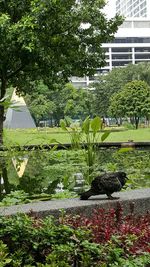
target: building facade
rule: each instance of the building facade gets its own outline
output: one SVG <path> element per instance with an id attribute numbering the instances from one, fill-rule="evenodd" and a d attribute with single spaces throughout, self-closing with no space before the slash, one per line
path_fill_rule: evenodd
<path id="1" fill-rule="evenodd" d="M 150 26 L 150 19 L 146 18 L 140 19 L 136 18 L 132 18 L 130 19 L 126 19 L 119 29 L 115 36 L 115 40 L 111 43 L 103 44 L 103 46 L 106 52 L 106 60 L 107 64 L 106 67 L 101 71 L 110 71 L 112 68 L 117 67 L 121 67 L 125 66 L 129 64 L 137 64 L 137 63 L 150 61 L 150 30 L 149 32 Z"/>
<path id="2" fill-rule="evenodd" d="M 81 78 L 73 77 L 72 81 L 76 87 L 85 87 L 95 80 L 98 75 L 102 73 L 106 73 L 112 70 L 112 68 L 119 67 L 123 67 L 129 64 L 137 64 L 141 62 L 150 62 L 150 0 L 116 0 L 116 11 L 122 14 L 127 16 L 123 24 L 119 28 L 112 43 L 106 43 L 101 46 L 105 49 L 106 61 L 106 66 L 101 69 L 97 69 L 97 74 L 93 77 L 87 77 Z"/>
<path id="3" fill-rule="evenodd" d="M 118 13 L 125 16 L 126 17 L 148 17 L 148 9 L 147 2 L 150 0 L 116 0 L 116 13 Z"/>

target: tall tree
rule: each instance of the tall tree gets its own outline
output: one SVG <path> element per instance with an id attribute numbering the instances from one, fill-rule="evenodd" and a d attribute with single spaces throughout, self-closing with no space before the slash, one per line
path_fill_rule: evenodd
<path id="1" fill-rule="evenodd" d="M 35 121 L 37 126 L 39 125 L 40 120 L 45 119 L 50 119 L 53 113 L 56 109 L 55 105 L 52 101 L 48 100 L 46 96 L 42 94 L 34 94 L 34 101 L 33 99 L 29 107 L 30 109 L 30 111 Z"/>
<path id="2" fill-rule="evenodd" d="M 146 82 L 138 80 L 137 80 L 129 82 L 125 85 L 123 89 L 119 93 L 115 93 L 111 98 L 110 104 L 110 108 L 109 108 L 111 115 L 117 118 L 121 117 L 125 117 L 130 118 L 131 122 L 135 125 L 136 129 L 138 128 L 140 118 L 144 117 L 148 119 L 149 117 L 150 119 L 150 88 Z"/>
<path id="3" fill-rule="evenodd" d="M 118 27 L 122 22 L 122 18 L 118 16 L 108 21 L 106 17 L 101 11 L 105 4 L 104 0 L 40 0 L 0 0 L 0 90 L 0 145 L 3 145 L 3 133 L 4 107 L 3 103 L 7 88 L 10 84 L 17 88 L 17 92 L 26 92 L 30 90 L 30 82 L 41 78 L 46 82 L 52 85 L 56 81 L 65 80 L 72 75 L 80 76 L 94 73 L 95 69 L 105 64 L 104 55 L 101 45 L 103 42 L 107 42 L 111 40 Z M 4 178 L 6 169 L 1 160 L 3 176 Z"/>
<path id="4" fill-rule="evenodd" d="M 90 115 L 92 118 L 93 114 L 93 108 L 94 96 L 92 91 L 83 89 L 81 88 L 77 89 L 70 83 L 65 84 L 64 86 L 59 84 L 54 84 L 54 90 L 49 90 L 48 86 L 45 86 L 41 80 L 40 82 L 36 82 L 31 85 L 36 87 L 36 91 L 31 94 L 26 95 L 26 102 L 32 115 L 37 123 L 38 125 L 39 120 L 52 120 L 55 125 L 59 125 L 60 120 L 67 116 L 73 119 L 79 119 L 83 120 L 86 117 Z"/>
<path id="5" fill-rule="evenodd" d="M 25 92 L 29 90 L 29 82 L 41 78 L 46 82 L 52 85 L 57 80 L 66 79 L 72 75 L 82 76 L 83 75 L 92 75 L 97 67 L 101 67 L 105 65 L 104 53 L 101 46 L 102 42 L 107 42 L 111 40 L 118 27 L 122 23 L 122 19 L 119 15 L 109 21 L 101 11 L 105 4 L 105 0 L 83 0 L 79 1 L 73 0 L 22 0 L 12 0 L 6 1 L 0 0 L 0 88 L 0 99 L 3 99 L 9 82 L 18 89 L 16 90 Z M 0 107 L 0 144 L 2 144 L 2 137 L 4 113 L 3 104 Z"/>

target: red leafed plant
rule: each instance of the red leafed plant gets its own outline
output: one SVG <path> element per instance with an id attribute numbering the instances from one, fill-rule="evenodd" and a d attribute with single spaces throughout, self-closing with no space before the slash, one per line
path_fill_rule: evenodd
<path id="1" fill-rule="evenodd" d="M 130 208 L 131 213 L 127 216 L 123 216 L 123 211 L 122 207 L 119 202 L 116 209 L 111 209 L 107 211 L 101 208 L 95 210 L 90 218 L 80 215 L 76 216 L 66 215 L 64 219 L 63 223 L 73 226 L 75 229 L 80 227 L 88 229 L 92 232 L 92 241 L 98 243 L 104 244 L 110 241 L 113 236 L 117 236 L 121 247 L 127 252 L 131 254 L 140 254 L 143 252 L 150 252 L 150 212 L 145 215 L 140 215 L 138 216 L 134 214 L 134 205 L 135 204 L 131 203 Z"/>

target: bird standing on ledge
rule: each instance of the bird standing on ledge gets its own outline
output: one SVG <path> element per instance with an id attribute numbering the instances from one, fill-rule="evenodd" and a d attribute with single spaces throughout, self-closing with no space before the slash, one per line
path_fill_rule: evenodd
<path id="1" fill-rule="evenodd" d="M 120 191 L 125 184 L 127 179 L 128 179 L 125 172 L 109 172 L 111 173 L 106 173 L 102 175 L 98 176 L 93 180 L 91 184 L 91 188 L 87 191 L 81 194 L 80 199 L 83 200 L 87 200 L 90 196 L 102 194 L 106 194 L 107 195 L 109 199 L 117 199 L 111 196 L 112 193 Z"/>

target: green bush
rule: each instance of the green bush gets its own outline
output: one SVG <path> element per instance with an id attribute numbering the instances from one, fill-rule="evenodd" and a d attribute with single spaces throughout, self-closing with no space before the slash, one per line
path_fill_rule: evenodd
<path id="1" fill-rule="evenodd" d="M 70 216 L 66 216 L 62 210 L 59 220 L 56 220 L 50 216 L 41 220 L 38 216 L 32 212 L 28 215 L 20 214 L 10 217 L 0 217 L 0 267 L 45 267 L 71 267 L 75 266 L 84 267 L 118 267 L 148 267 L 150 262 L 150 249 L 149 245 L 150 239 L 150 216 L 138 216 L 138 226 L 137 223 L 137 218 L 132 214 L 123 219 L 122 215 L 118 216 L 119 210 L 111 210 L 107 212 L 101 209 L 94 211 L 92 218 L 86 218 L 82 216 L 78 216 L 74 217 Z"/>

